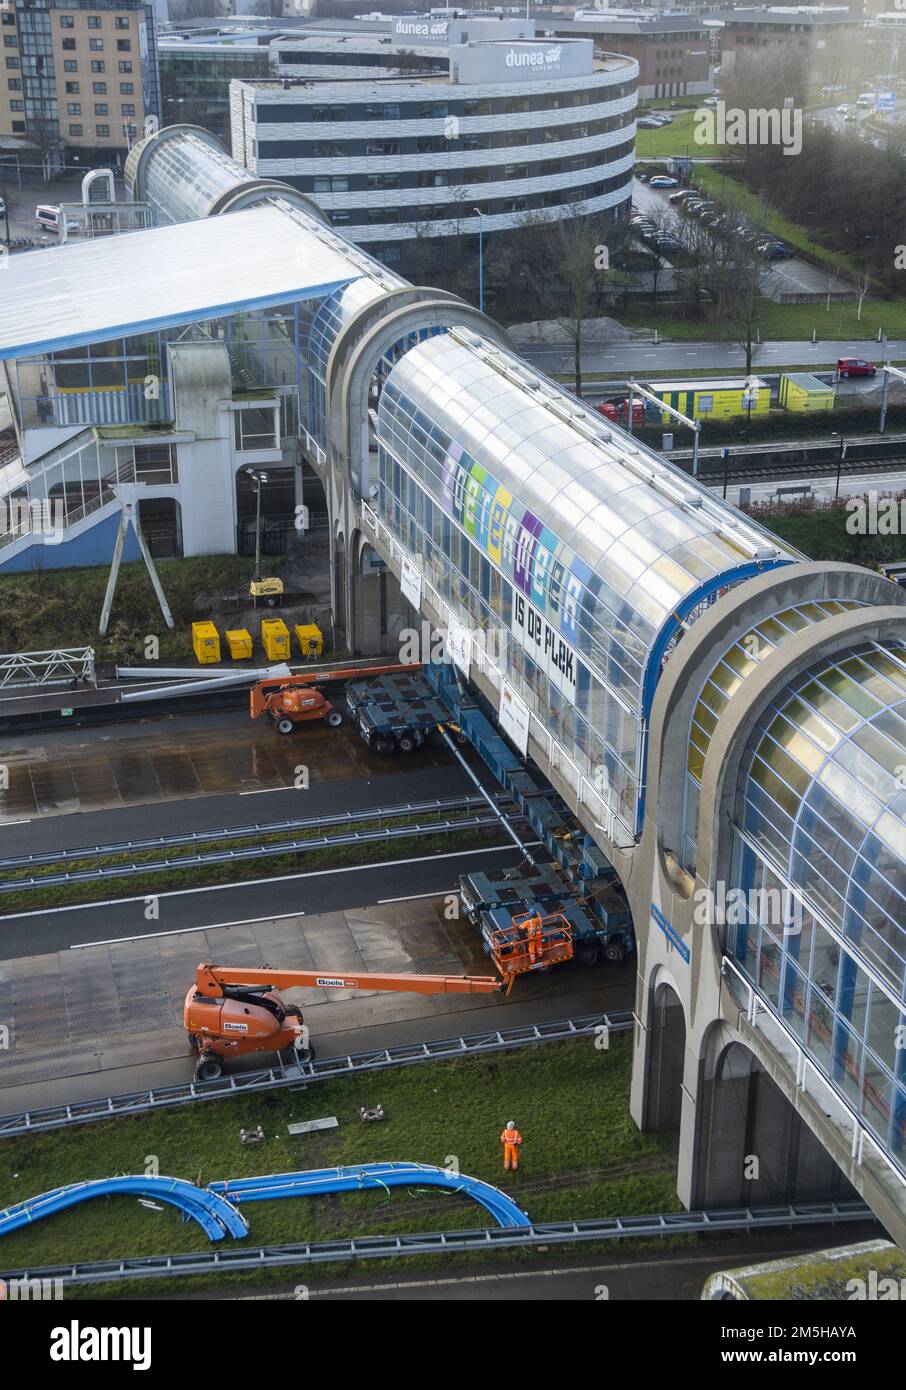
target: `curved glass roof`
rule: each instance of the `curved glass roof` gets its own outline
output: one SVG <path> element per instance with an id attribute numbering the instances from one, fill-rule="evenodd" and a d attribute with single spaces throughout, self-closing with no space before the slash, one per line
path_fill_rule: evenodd
<path id="1" fill-rule="evenodd" d="M 691 720 L 687 764 L 688 772 L 700 783 L 707 752 L 719 719 L 727 705 L 748 675 L 774 650 L 789 638 L 805 628 L 826 618 L 862 606 L 860 601 L 825 600 L 805 603 L 784 610 L 764 619 L 730 646 L 711 671 L 703 687 Z"/>
<path id="2" fill-rule="evenodd" d="M 788 685 L 763 715 L 744 757 L 737 814 L 742 829 L 802 895 L 807 905 L 845 936 L 896 992 L 903 991 L 906 966 L 906 757 L 906 642 L 865 642 L 836 657 L 822 659 Z"/>
<path id="3" fill-rule="evenodd" d="M 278 196 L 313 213 L 317 205 L 288 185 L 258 178 L 229 156 L 214 136 L 198 127 L 168 127 L 142 141 L 130 151 L 125 168 L 126 183 L 136 201 L 149 202 L 160 222 L 178 223 L 205 218 L 227 208 L 232 210 Z"/>
<path id="4" fill-rule="evenodd" d="M 415 345 L 392 369 L 381 397 L 378 414 L 378 441 L 433 494 L 442 508 L 482 545 L 488 555 L 613 690 L 626 708 L 640 714 L 648 698 L 643 693 L 648 667 L 660 669 L 662 634 L 694 619 L 696 605 L 740 578 L 798 556 L 650 450 L 615 429 L 553 383 L 534 376 L 519 359 L 463 329 Z"/>
<path id="5" fill-rule="evenodd" d="M 382 270 L 381 276 L 367 274 L 336 291 L 320 305 L 311 325 L 309 344 L 309 365 L 322 381 L 326 381 L 327 365 L 332 347 L 343 327 L 361 310 L 393 289 L 404 287 L 408 282 L 386 271 L 375 262 L 375 270 Z"/>

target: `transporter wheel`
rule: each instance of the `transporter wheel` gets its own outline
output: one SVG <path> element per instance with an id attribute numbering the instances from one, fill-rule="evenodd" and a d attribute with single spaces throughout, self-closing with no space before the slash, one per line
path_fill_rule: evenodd
<path id="1" fill-rule="evenodd" d="M 411 753 L 417 748 L 418 744 L 414 735 L 410 733 L 403 733 L 397 737 L 397 744 L 400 751 L 405 754 Z"/>
<path id="2" fill-rule="evenodd" d="M 295 729 L 294 721 L 287 717 L 277 718 L 276 725 L 277 732 L 283 735 L 291 735 Z"/>
<path id="3" fill-rule="evenodd" d="M 200 1059 L 196 1067 L 196 1078 L 205 1081 L 217 1079 L 223 1074 L 223 1067 L 220 1059 L 210 1054 Z"/>
<path id="4" fill-rule="evenodd" d="M 581 944 L 576 953 L 576 958 L 579 964 L 584 967 L 592 967 L 598 964 L 599 958 L 599 947 L 597 942 Z"/>
<path id="5" fill-rule="evenodd" d="M 392 737 L 386 736 L 376 736 L 373 741 L 373 746 L 378 753 L 385 755 L 394 755 L 397 751 L 397 746 L 396 742 Z"/>
<path id="6" fill-rule="evenodd" d="M 619 963 L 625 958 L 625 950 L 623 946 L 617 942 L 613 941 L 606 944 L 604 948 L 604 955 L 605 959 L 608 963 L 615 964 Z"/>
<path id="7" fill-rule="evenodd" d="M 343 721 L 343 715 L 337 710 L 332 710 L 326 717 L 326 722 L 330 728 L 334 728 L 339 727 Z"/>

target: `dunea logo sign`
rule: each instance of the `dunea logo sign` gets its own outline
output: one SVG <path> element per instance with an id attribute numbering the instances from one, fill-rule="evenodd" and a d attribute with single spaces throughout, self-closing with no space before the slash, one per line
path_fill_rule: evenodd
<path id="1" fill-rule="evenodd" d="M 531 50 L 510 48 L 507 52 L 505 61 L 506 67 L 554 67 L 559 66 L 562 52 L 562 46 L 558 45 L 542 51 L 538 49 Z"/>

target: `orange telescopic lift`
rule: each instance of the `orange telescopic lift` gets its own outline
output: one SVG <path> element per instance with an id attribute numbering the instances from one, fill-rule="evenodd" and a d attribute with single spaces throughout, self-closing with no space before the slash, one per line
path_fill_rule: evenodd
<path id="1" fill-rule="evenodd" d="M 279 677 L 270 677 L 256 683 L 250 690 L 250 717 L 255 720 L 265 713 L 274 721 L 277 731 L 285 736 L 291 734 L 299 723 L 323 719 L 333 728 L 342 724 L 343 715 L 317 687 L 318 683 L 352 681 L 391 673 L 412 672 L 413 666 L 398 663 L 378 666 L 314 671 Z"/>
<path id="2" fill-rule="evenodd" d="M 292 1048 L 296 1062 L 311 1061 L 315 1052 L 308 1044 L 301 1009 L 285 1003 L 277 991 L 282 988 L 368 989 L 429 994 L 452 993 L 489 993 L 504 990 L 504 980 L 492 977 L 356 973 L 351 975 L 324 972 L 282 970 L 270 967 L 246 968 L 223 967 L 202 963 L 197 967 L 195 979 L 185 998 L 184 1023 L 190 1042 L 198 1053 L 197 1078 L 207 1081 L 221 1076 L 225 1060 L 261 1053 L 279 1053 Z"/>

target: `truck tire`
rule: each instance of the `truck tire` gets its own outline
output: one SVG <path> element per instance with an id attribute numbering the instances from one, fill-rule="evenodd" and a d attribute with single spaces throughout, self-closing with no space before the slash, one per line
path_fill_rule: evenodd
<path id="1" fill-rule="evenodd" d="M 405 754 L 411 753 L 417 748 L 418 744 L 414 735 L 410 733 L 403 733 L 397 737 L 397 744 L 400 751 Z"/>
<path id="2" fill-rule="evenodd" d="M 384 755 L 394 755 L 397 751 L 397 745 L 395 740 L 389 736 L 377 736 L 373 741 L 373 745 L 376 751 Z"/>
<path id="3" fill-rule="evenodd" d="M 295 725 L 291 719 L 287 717 L 277 718 L 276 725 L 277 732 L 283 735 L 289 735 L 293 733 Z"/>
<path id="4" fill-rule="evenodd" d="M 580 944 L 576 952 L 576 958 L 579 964 L 584 967 L 592 967 L 598 964 L 599 960 L 599 947 L 597 942 Z"/>
<path id="5" fill-rule="evenodd" d="M 326 717 L 326 722 L 330 728 L 334 728 L 339 727 L 343 721 L 343 715 L 337 710 L 332 710 Z"/>
<path id="6" fill-rule="evenodd" d="M 621 944 L 615 941 L 611 941 L 604 946 L 604 957 L 607 962 L 611 964 L 618 964 L 625 958 L 625 949 Z"/>
<path id="7" fill-rule="evenodd" d="M 217 1057 L 210 1054 L 199 1059 L 195 1071 L 196 1079 L 205 1081 L 217 1079 L 222 1075 L 223 1070 L 222 1061 Z"/>

